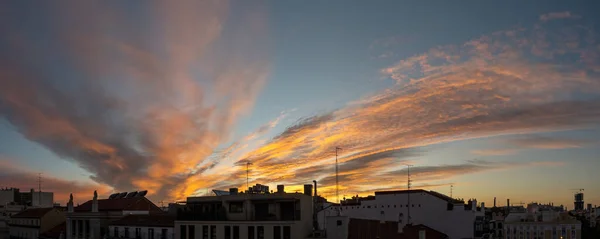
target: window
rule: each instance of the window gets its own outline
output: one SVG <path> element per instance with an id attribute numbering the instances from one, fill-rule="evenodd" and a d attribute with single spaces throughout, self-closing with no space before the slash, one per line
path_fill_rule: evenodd
<path id="1" fill-rule="evenodd" d="M 129 233 L 129 229 L 130 228 L 126 227 L 124 229 L 125 238 L 129 238 L 130 234 Z"/>
<path id="2" fill-rule="evenodd" d="M 254 228 L 255 230 L 254 226 L 248 226 L 248 239 L 255 239 L 255 233 Z"/>
<path id="3" fill-rule="evenodd" d="M 135 238 L 140 239 L 141 237 L 141 228 L 135 228 Z"/>
<path id="4" fill-rule="evenodd" d="M 224 231 L 225 239 L 231 239 L 231 230 L 230 226 L 224 226 Z"/>
<path id="5" fill-rule="evenodd" d="M 394 208 L 396 208 L 396 205 L 394 205 Z"/>
<path id="6" fill-rule="evenodd" d="M 233 239 L 240 239 L 240 235 L 239 226 L 233 226 Z"/>
<path id="7" fill-rule="evenodd" d="M 262 226 L 257 226 L 257 239 L 264 239 L 264 227 Z"/>
<path id="8" fill-rule="evenodd" d="M 186 226 L 184 225 L 180 225 L 180 239 L 187 239 L 187 237 Z"/>
<path id="9" fill-rule="evenodd" d="M 379 212 L 381 213 L 379 214 L 384 215 L 384 211 L 383 210 Z"/>
<path id="10" fill-rule="evenodd" d="M 113 237 L 119 237 L 118 227 L 114 227 L 113 230 Z"/>
<path id="11" fill-rule="evenodd" d="M 161 239 L 166 239 L 167 237 L 168 229 L 161 229 Z"/>
<path id="12" fill-rule="evenodd" d="M 71 235 L 76 236 L 76 220 L 71 220 Z M 115 230 L 117 229 L 115 226 Z"/>
<path id="13" fill-rule="evenodd" d="M 148 239 L 154 239 L 155 237 L 155 235 L 154 228 L 149 228 L 148 231 L 149 229 L 148 235 Z"/>
<path id="14" fill-rule="evenodd" d="M 243 211 L 243 202 L 230 202 L 229 207 L 229 212 L 232 213 L 242 213 Z"/>
<path id="15" fill-rule="evenodd" d="M 274 239 L 281 239 L 281 227 L 279 226 L 275 226 L 274 225 L 273 230 Z"/>
<path id="16" fill-rule="evenodd" d="M 210 233 L 211 237 L 209 238 L 213 239 L 216 239 L 216 227 L 215 225 L 211 225 L 210 228 Z"/>
<path id="17" fill-rule="evenodd" d="M 188 229 L 189 239 L 195 239 L 195 225 L 188 225 Z"/>
<path id="18" fill-rule="evenodd" d="M 90 233 L 90 221 L 88 220 L 84 220 L 85 226 L 85 238 L 89 238 L 90 236 L 89 237 Z"/>
<path id="19" fill-rule="evenodd" d="M 337 226 L 341 226 L 342 225 L 342 221 L 341 220 L 337 220 L 337 223 L 336 221 Z"/>
<path id="20" fill-rule="evenodd" d="M 209 232 L 208 231 L 209 229 L 207 225 L 203 225 L 205 226 L 202 226 L 202 239 L 208 239 Z"/>
<path id="21" fill-rule="evenodd" d="M 284 226 L 283 229 L 283 239 L 291 239 L 291 230 L 290 226 Z"/>

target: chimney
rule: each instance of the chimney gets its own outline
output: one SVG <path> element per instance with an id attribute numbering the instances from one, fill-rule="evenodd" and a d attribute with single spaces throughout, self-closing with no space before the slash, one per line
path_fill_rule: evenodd
<path id="1" fill-rule="evenodd" d="M 510 208 L 510 199 L 507 199 L 507 207 Z"/>
<path id="2" fill-rule="evenodd" d="M 311 184 L 305 184 L 304 187 L 304 194 L 310 196 L 312 196 L 313 185 Z"/>
<path id="3" fill-rule="evenodd" d="M 277 193 L 285 193 L 284 186 L 285 185 L 277 185 Z"/>
<path id="4" fill-rule="evenodd" d="M 94 196 L 92 202 L 92 212 L 98 212 L 98 203 L 97 196 L 98 198 L 97 191 L 94 191 Z"/>
<path id="5" fill-rule="evenodd" d="M 317 192 L 317 181 L 315 180 L 313 180 L 314 186 L 314 196 L 316 197 L 318 195 Z"/>
<path id="6" fill-rule="evenodd" d="M 496 207 L 496 197 L 494 197 L 493 207 Z"/>
<path id="7" fill-rule="evenodd" d="M 70 198 L 67 204 L 68 212 L 70 213 L 74 212 L 73 197 L 72 192 L 70 195 Z"/>
<path id="8" fill-rule="evenodd" d="M 481 202 L 481 211 L 484 212 L 485 212 L 485 203 L 483 202 Z"/>
<path id="9" fill-rule="evenodd" d="M 238 193 L 238 188 L 229 188 L 229 194 L 232 195 L 237 195 Z"/>
<path id="10" fill-rule="evenodd" d="M 475 199 L 474 198 L 471 202 L 471 209 L 472 211 L 476 211 L 477 207 L 477 200 Z"/>

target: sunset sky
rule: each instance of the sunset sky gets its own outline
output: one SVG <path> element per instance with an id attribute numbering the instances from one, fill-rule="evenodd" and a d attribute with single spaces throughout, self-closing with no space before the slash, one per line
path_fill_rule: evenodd
<path id="1" fill-rule="evenodd" d="M 0 14 L 0 187 L 37 188 L 38 173 L 42 173 L 43 190 L 54 191 L 57 202 L 65 203 L 69 193 L 74 193 L 76 203 L 86 202 L 97 189 L 101 198 L 118 191 L 147 190 L 154 202 L 182 200 L 191 195 L 204 195 L 207 190 L 246 186 L 246 162 L 250 162 L 250 184 L 287 185 L 290 192 L 317 179 L 320 193 L 335 201 L 335 146 L 340 147 L 340 196 L 369 195 L 378 190 L 406 189 L 406 165 L 410 164 L 414 187 L 449 194 L 453 184 L 453 197 L 482 200 L 491 206 L 494 196 L 502 206 L 508 197 L 514 202 L 552 202 L 573 208 L 573 189 L 585 188 L 585 203 L 600 204 L 600 16 L 596 12 L 600 4 L 588 1 L 293 1 L 21 1 L 3 1 Z"/>

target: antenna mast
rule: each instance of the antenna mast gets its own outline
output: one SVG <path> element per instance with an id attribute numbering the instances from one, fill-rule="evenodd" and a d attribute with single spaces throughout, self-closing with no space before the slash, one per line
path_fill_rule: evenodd
<path id="1" fill-rule="evenodd" d="M 42 180 L 41 177 L 41 173 L 38 173 L 38 201 L 40 208 L 41 206 L 41 184 Z"/>
<path id="2" fill-rule="evenodd" d="M 336 176 L 336 200 L 339 204 L 340 203 L 339 198 L 339 186 L 338 171 L 338 150 L 341 150 L 341 148 L 336 146 L 335 151 L 336 152 L 335 156 L 336 156 L 335 160 L 336 166 L 335 164 Z"/>
<path id="3" fill-rule="evenodd" d="M 249 165 L 253 164 L 248 161 L 246 163 L 246 169 L 247 187 L 249 191 L 248 191 L 250 194 L 249 185 Z"/>
<path id="4" fill-rule="evenodd" d="M 410 169 L 410 167 L 413 165 L 406 165 L 407 167 L 407 176 L 408 180 L 407 183 L 408 191 L 407 195 L 408 199 L 408 217 L 407 224 L 410 224 L 411 217 L 410 214 L 410 206 L 411 208 L 410 198 L 411 190 L 410 192 L 411 186 Z"/>
<path id="5" fill-rule="evenodd" d="M 453 186 L 451 183 L 450 193 L 450 197 L 453 198 Z"/>

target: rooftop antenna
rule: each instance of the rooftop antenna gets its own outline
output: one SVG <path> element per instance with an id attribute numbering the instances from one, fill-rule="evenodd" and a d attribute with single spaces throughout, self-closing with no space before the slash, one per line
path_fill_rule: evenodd
<path id="1" fill-rule="evenodd" d="M 42 180 L 41 177 L 41 173 L 38 173 L 38 202 L 40 207 L 41 205 L 41 184 Z"/>
<path id="2" fill-rule="evenodd" d="M 253 164 L 248 161 L 246 161 L 246 169 L 247 187 L 249 190 L 249 165 L 251 165 Z"/>
<path id="3" fill-rule="evenodd" d="M 336 146 L 335 151 L 336 154 L 334 155 L 336 156 L 335 160 L 336 166 L 335 164 L 336 178 L 336 200 L 339 204 L 340 203 L 339 198 L 339 188 L 338 169 L 338 150 L 341 150 L 341 148 Z"/>
<path id="4" fill-rule="evenodd" d="M 408 199 L 408 207 L 407 211 L 408 213 L 408 217 L 407 224 L 410 224 L 410 218 L 411 220 L 410 212 L 410 208 L 411 204 L 410 201 L 410 197 L 411 191 L 410 193 L 411 186 L 410 169 L 410 168 L 412 165 L 407 164 L 407 176 L 408 180 L 407 183 L 408 191 L 407 195 Z"/>

